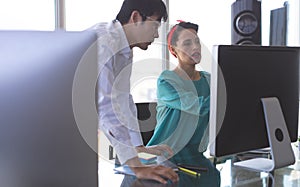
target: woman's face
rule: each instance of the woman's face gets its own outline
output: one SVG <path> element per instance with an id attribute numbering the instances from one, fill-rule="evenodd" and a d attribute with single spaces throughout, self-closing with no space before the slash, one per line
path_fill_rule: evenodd
<path id="1" fill-rule="evenodd" d="M 175 45 L 174 50 L 179 61 L 180 62 L 186 64 L 196 64 L 200 63 L 201 59 L 201 47 L 200 40 L 198 36 L 196 31 L 193 29 L 184 29 L 179 33 L 177 42 L 176 43 L 176 47 Z"/>

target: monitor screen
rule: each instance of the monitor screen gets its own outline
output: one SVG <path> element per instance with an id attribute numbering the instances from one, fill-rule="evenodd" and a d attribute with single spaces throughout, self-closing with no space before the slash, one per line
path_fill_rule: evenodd
<path id="1" fill-rule="evenodd" d="M 288 29 L 287 31 L 288 25 L 288 4 L 286 1 L 284 4 L 284 7 L 278 8 L 270 11 L 270 29 L 269 44 L 272 45 L 286 46 L 287 44 L 287 35 Z"/>
<path id="2" fill-rule="evenodd" d="M 0 125 L 0 180 L 2 186 L 11 187 L 20 186 L 24 187 L 41 186 L 45 187 L 56 186 L 75 186 L 82 187 L 91 186 L 98 187 L 98 155 L 96 151 L 97 139 L 97 120 L 90 120 L 86 127 L 79 126 L 74 114 L 74 78 L 78 72 L 78 66 L 88 58 L 93 66 L 92 70 L 97 69 L 96 62 L 97 51 L 95 46 L 96 36 L 93 32 L 35 31 L 0 31 Z M 83 137 L 89 133 L 89 142 Z"/>
<path id="3" fill-rule="evenodd" d="M 298 104 L 299 96 L 299 47 L 269 46 L 247 46 L 221 45 L 219 46 L 214 46 L 214 58 L 212 66 L 211 91 L 210 136 L 211 140 L 210 149 L 210 153 L 217 157 L 226 156 L 258 149 L 269 147 L 269 144 L 261 98 L 275 97 L 278 98 L 283 113 L 290 138 L 292 142 L 296 141 L 298 136 L 298 112 L 299 108 Z"/>

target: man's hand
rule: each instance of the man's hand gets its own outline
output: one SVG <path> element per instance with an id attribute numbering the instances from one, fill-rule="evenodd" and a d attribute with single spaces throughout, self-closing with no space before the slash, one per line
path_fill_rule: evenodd
<path id="1" fill-rule="evenodd" d="M 162 156 L 166 157 L 168 159 L 172 157 L 174 153 L 173 152 L 171 148 L 169 146 L 165 145 L 155 145 L 151 146 L 137 146 L 136 148 L 137 152 L 143 152 L 150 153 L 155 155 Z"/>
<path id="2" fill-rule="evenodd" d="M 174 172 L 172 168 L 168 168 L 160 165 L 148 165 L 150 166 L 136 167 L 131 167 L 131 168 L 134 172 L 135 173 L 137 178 L 142 179 L 150 179 L 155 180 L 164 184 L 166 184 L 168 179 L 175 183 L 176 182 L 178 181 L 178 175 Z"/>
<path id="3" fill-rule="evenodd" d="M 172 182 L 176 182 L 180 179 L 179 178 L 176 172 L 171 168 L 166 167 L 159 165 L 144 165 L 139 161 L 138 157 L 134 157 L 126 162 L 135 174 L 138 179 L 150 179 L 155 180 L 164 184 L 166 184 L 168 179 L 172 181 Z"/>

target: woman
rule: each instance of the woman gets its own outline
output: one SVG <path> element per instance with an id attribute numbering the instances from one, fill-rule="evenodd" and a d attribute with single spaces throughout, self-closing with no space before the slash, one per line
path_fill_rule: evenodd
<path id="1" fill-rule="evenodd" d="M 147 145 L 166 144 L 170 146 L 174 152 L 174 156 L 168 159 L 176 164 L 180 164 L 191 165 L 205 168 L 209 171 L 202 172 L 201 176 L 204 180 L 203 184 L 211 184 L 211 180 L 215 180 L 214 186 L 219 186 L 220 182 L 219 173 L 211 162 L 202 153 L 206 151 L 208 143 L 208 133 L 210 89 L 209 84 L 210 75 L 206 72 L 196 70 L 196 65 L 200 63 L 201 59 L 201 47 L 200 40 L 197 34 L 198 30 L 198 25 L 188 22 L 181 22 L 172 27 L 168 35 L 168 46 L 170 53 L 178 59 L 178 64 L 174 70 L 167 70 L 163 72 L 158 79 L 157 86 L 157 95 L 158 99 L 157 106 L 157 125 L 153 135 Z M 207 179 L 205 183 L 205 175 Z"/>

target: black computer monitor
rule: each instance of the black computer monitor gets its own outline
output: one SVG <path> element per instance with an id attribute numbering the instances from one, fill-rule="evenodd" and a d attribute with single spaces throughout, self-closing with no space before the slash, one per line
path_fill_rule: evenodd
<path id="1" fill-rule="evenodd" d="M 287 45 L 287 41 L 288 23 L 288 2 L 285 2 L 283 7 L 271 10 L 270 13 L 270 30 L 269 35 L 270 33 L 269 40 L 269 44 L 272 45 L 281 46 L 285 46 Z"/>
<path id="2" fill-rule="evenodd" d="M 88 88 L 80 83 L 87 83 L 82 78 L 82 72 L 89 70 L 84 77 L 88 77 L 97 71 L 97 52 L 95 43 L 97 34 L 91 32 L 37 31 L 0 31 L 0 149 L 0 176 L 1 186 L 12 187 L 20 186 L 25 187 L 41 186 L 46 187 L 61 186 L 98 187 L 97 119 L 89 118 L 83 126 L 80 122 L 82 122 L 76 99 L 80 93 L 78 88 Z M 93 103 L 95 100 L 95 88 L 93 94 Z"/>
<path id="3" fill-rule="evenodd" d="M 281 106 L 272 108 L 282 108 L 282 110 L 287 129 L 290 143 L 296 141 L 298 137 L 299 86 L 299 47 L 267 46 L 249 46 L 221 45 L 219 46 L 214 46 L 214 59 L 212 64 L 211 85 L 211 89 L 210 136 L 211 140 L 210 151 L 213 156 L 219 157 L 232 155 L 262 148 L 266 148 L 270 146 L 268 136 L 274 132 L 267 132 L 265 111 L 262 98 L 277 98 Z M 285 134 L 279 131 L 274 136 L 280 139 Z"/>

